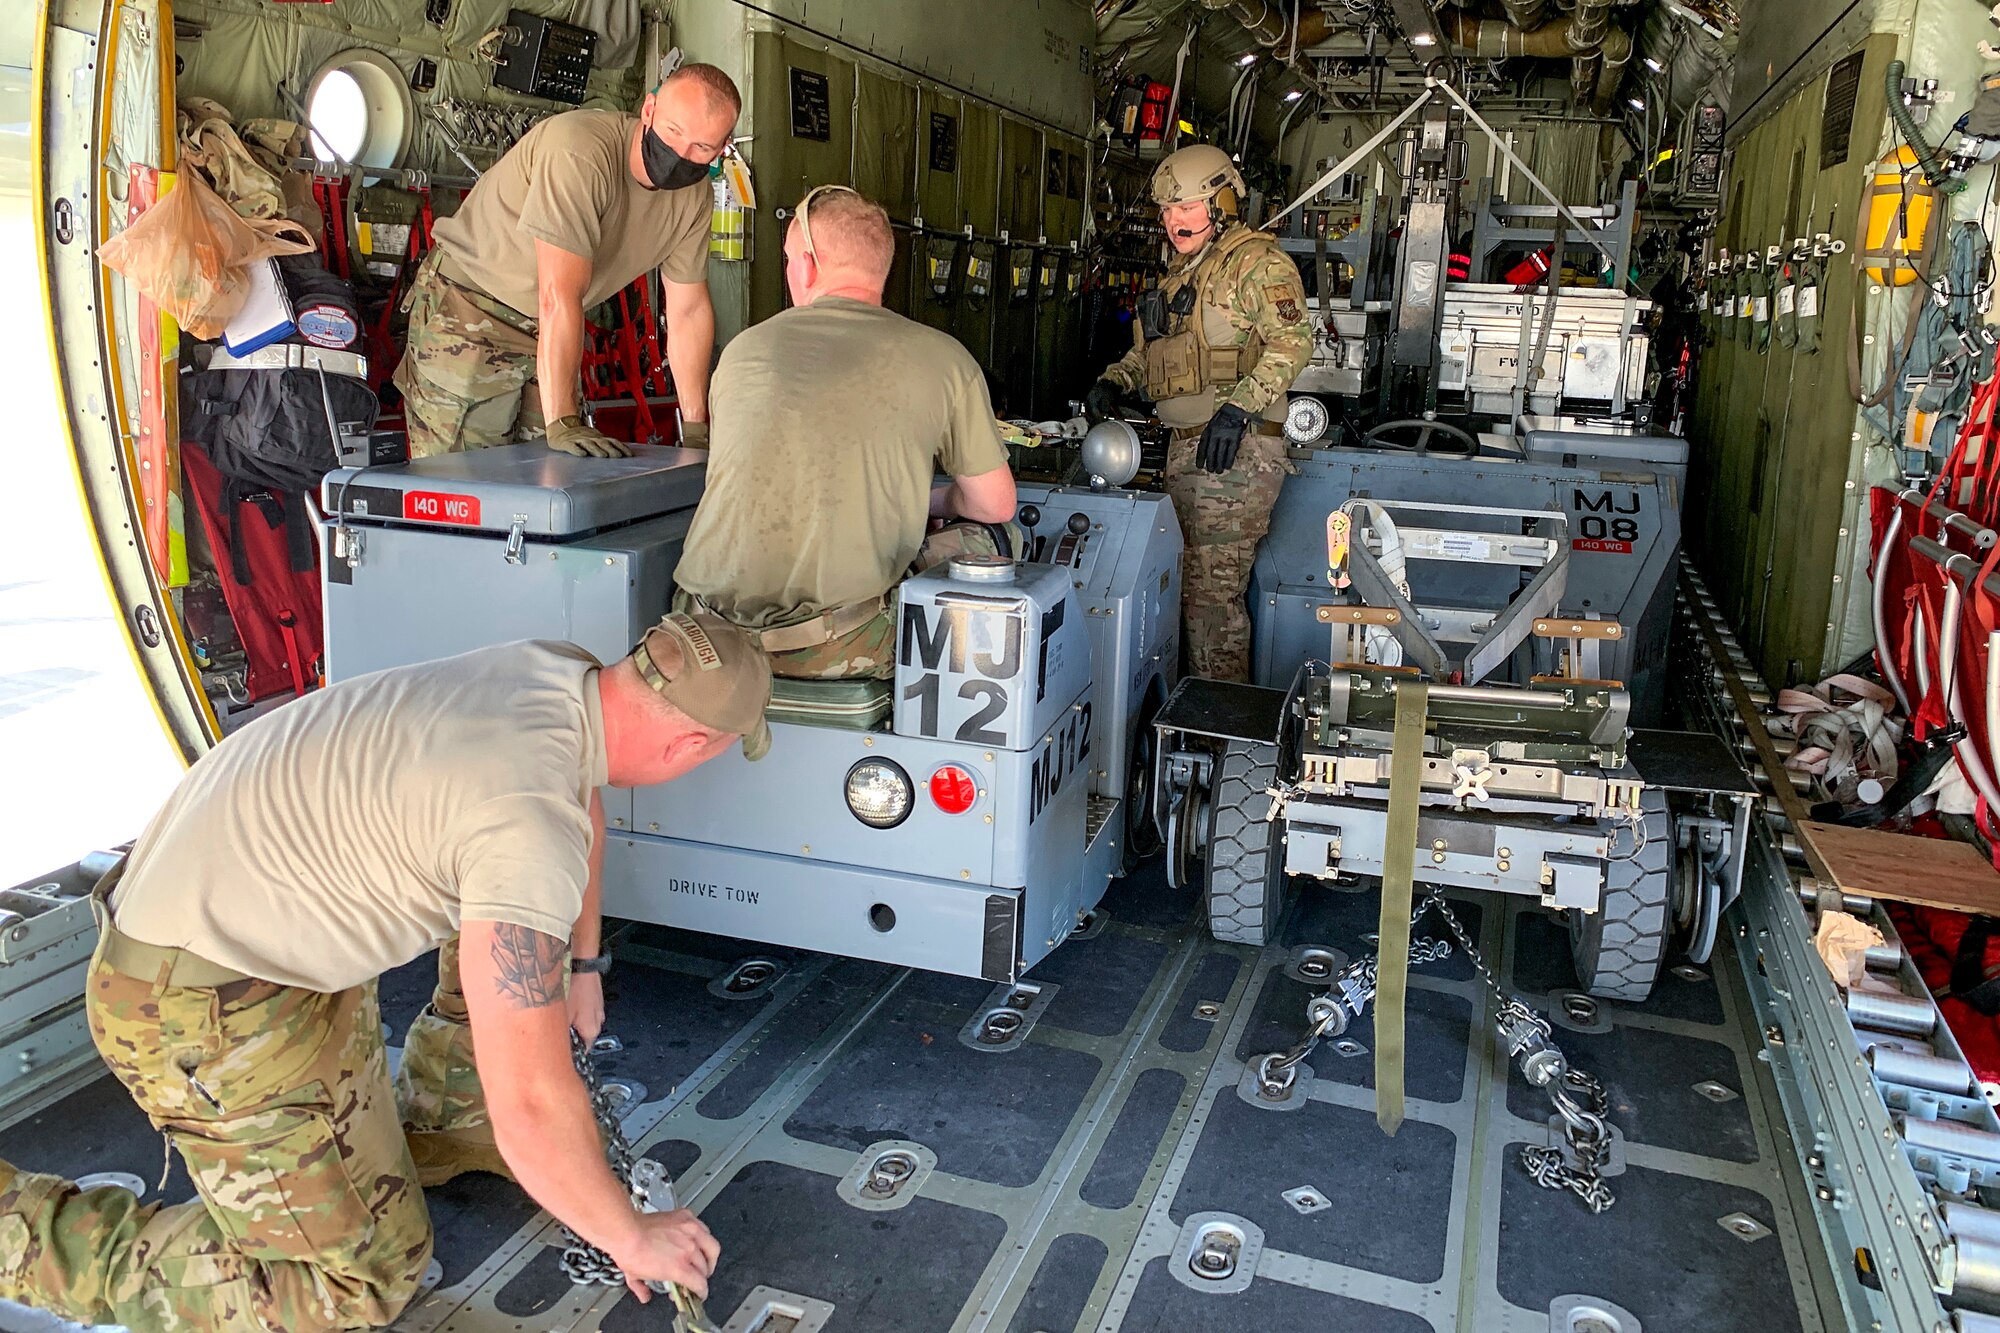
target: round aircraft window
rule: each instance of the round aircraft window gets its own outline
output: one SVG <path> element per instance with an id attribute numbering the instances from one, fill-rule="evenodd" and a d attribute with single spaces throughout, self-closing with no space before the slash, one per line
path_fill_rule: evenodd
<path id="1" fill-rule="evenodd" d="M 412 96 L 405 76 L 391 60 L 376 51 L 354 50 L 340 54 L 320 67 L 310 82 L 306 102 L 311 151 L 315 157 L 366 167 L 390 167 L 398 165 L 408 143 L 413 115 Z"/>
<path id="2" fill-rule="evenodd" d="M 347 70 L 335 69 L 322 78 L 314 90 L 308 114 L 316 157 L 354 162 L 366 142 L 369 123 L 367 100 L 355 78 Z"/>

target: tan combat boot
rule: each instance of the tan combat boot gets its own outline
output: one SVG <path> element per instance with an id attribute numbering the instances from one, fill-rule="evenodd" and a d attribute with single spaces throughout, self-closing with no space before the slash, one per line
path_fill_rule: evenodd
<path id="1" fill-rule="evenodd" d="M 458 1131 L 428 1131 L 406 1130 L 406 1137 L 416 1169 L 418 1183 L 424 1187 L 436 1187 L 466 1172 L 485 1172 L 513 1180 L 515 1176 L 492 1141 L 490 1127 L 481 1126 L 474 1129 Z"/>

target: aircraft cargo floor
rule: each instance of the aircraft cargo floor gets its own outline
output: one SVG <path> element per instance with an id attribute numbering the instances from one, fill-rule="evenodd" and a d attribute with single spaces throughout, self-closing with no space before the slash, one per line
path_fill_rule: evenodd
<path id="1" fill-rule="evenodd" d="M 1319 1048 L 1304 1104 L 1273 1111 L 1238 1095 L 1247 1058 L 1297 1040 L 1309 988 L 1285 972 L 1297 945 L 1364 952 L 1377 896 L 1310 885 L 1298 894 L 1279 942 L 1260 952 L 1211 941 L 1190 895 L 1169 891 L 1157 862 L 1113 886 L 1093 931 L 1066 944 L 1034 971 L 1022 1036 L 995 1050 L 970 1031 L 998 1002 L 990 984 L 638 926 L 627 931 L 610 984 L 609 1023 L 625 1050 L 599 1060 L 604 1074 L 644 1085 L 625 1126 L 642 1151 L 667 1166 L 724 1246 L 707 1309 L 726 1333 L 1054 1333 L 1318 1329 L 1379 1333 L 1671 1333 L 1820 1331 L 1792 1153 L 1733 956 L 1666 975 L 1645 1007 L 1604 1004 L 1593 1032 L 1558 1025 L 1555 1038 L 1576 1064 L 1604 1080 L 1621 1141 L 1612 1210 L 1593 1218 L 1574 1196 L 1538 1189 L 1518 1164 L 1518 1144 L 1547 1141 L 1547 1102 L 1508 1073 L 1489 1038 L 1491 999 L 1462 955 L 1411 972 L 1407 1120 L 1394 1139 L 1375 1128 L 1371 1054 Z M 471 1175 L 429 1192 L 443 1280 L 397 1323 L 401 1330 L 667 1330 L 671 1304 L 568 1283 L 558 1268 L 558 1229 L 508 1181 Z M 115 1083 L 102 1077 L 0 1133 L 0 1156 L 35 1170 L 160 1173 L 161 1143 Z M 1516 902 L 1453 898 L 1504 982 L 1546 1012 L 1549 991 L 1575 985 L 1559 923 Z M 1188 1267 L 1187 1236 L 1219 1213 L 1245 1236 L 1231 1277 L 1205 1280 Z M 432 985 L 427 959 L 383 979 L 383 1014 L 397 1040 Z M 860 1175 L 886 1151 L 906 1174 L 885 1200 L 860 1193 Z M 731 996 L 725 976 L 746 955 L 780 963 L 776 978 Z M 177 1163 L 167 1195 L 192 1195 Z M 1366 1018 L 1347 1037 L 1372 1047 Z"/>

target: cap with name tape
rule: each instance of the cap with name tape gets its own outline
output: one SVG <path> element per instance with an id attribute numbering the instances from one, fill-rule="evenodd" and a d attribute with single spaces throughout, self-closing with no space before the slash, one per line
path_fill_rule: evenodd
<path id="1" fill-rule="evenodd" d="M 719 618 L 703 613 L 674 612 L 650 629 L 631 655 L 635 666 L 648 685 L 692 720 L 716 731 L 740 734 L 746 759 L 759 760 L 770 748 L 770 731 L 764 715 L 772 694 L 769 657 L 743 630 Z M 680 665 L 671 677 L 663 674 L 649 645 L 658 646 L 660 635 L 672 639 L 679 648 Z"/>

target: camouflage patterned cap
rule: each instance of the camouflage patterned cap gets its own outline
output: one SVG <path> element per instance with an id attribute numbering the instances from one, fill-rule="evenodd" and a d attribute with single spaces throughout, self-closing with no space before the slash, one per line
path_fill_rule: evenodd
<path id="1" fill-rule="evenodd" d="M 647 684 L 689 718 L 716 731 L 739 734 L 746 759 L 759 760 L 770 748 L 770 731 L 764 714 L 771 697 L 772 677 L 768 655 L 742 629 L 706 613 L 673 612 L 650 630 L 631 654 L 635 666 Z M 662 635 L 672 638 L 680 648 L 681 666 L 671 678 L 662 672 L 649 648 Z"/>

